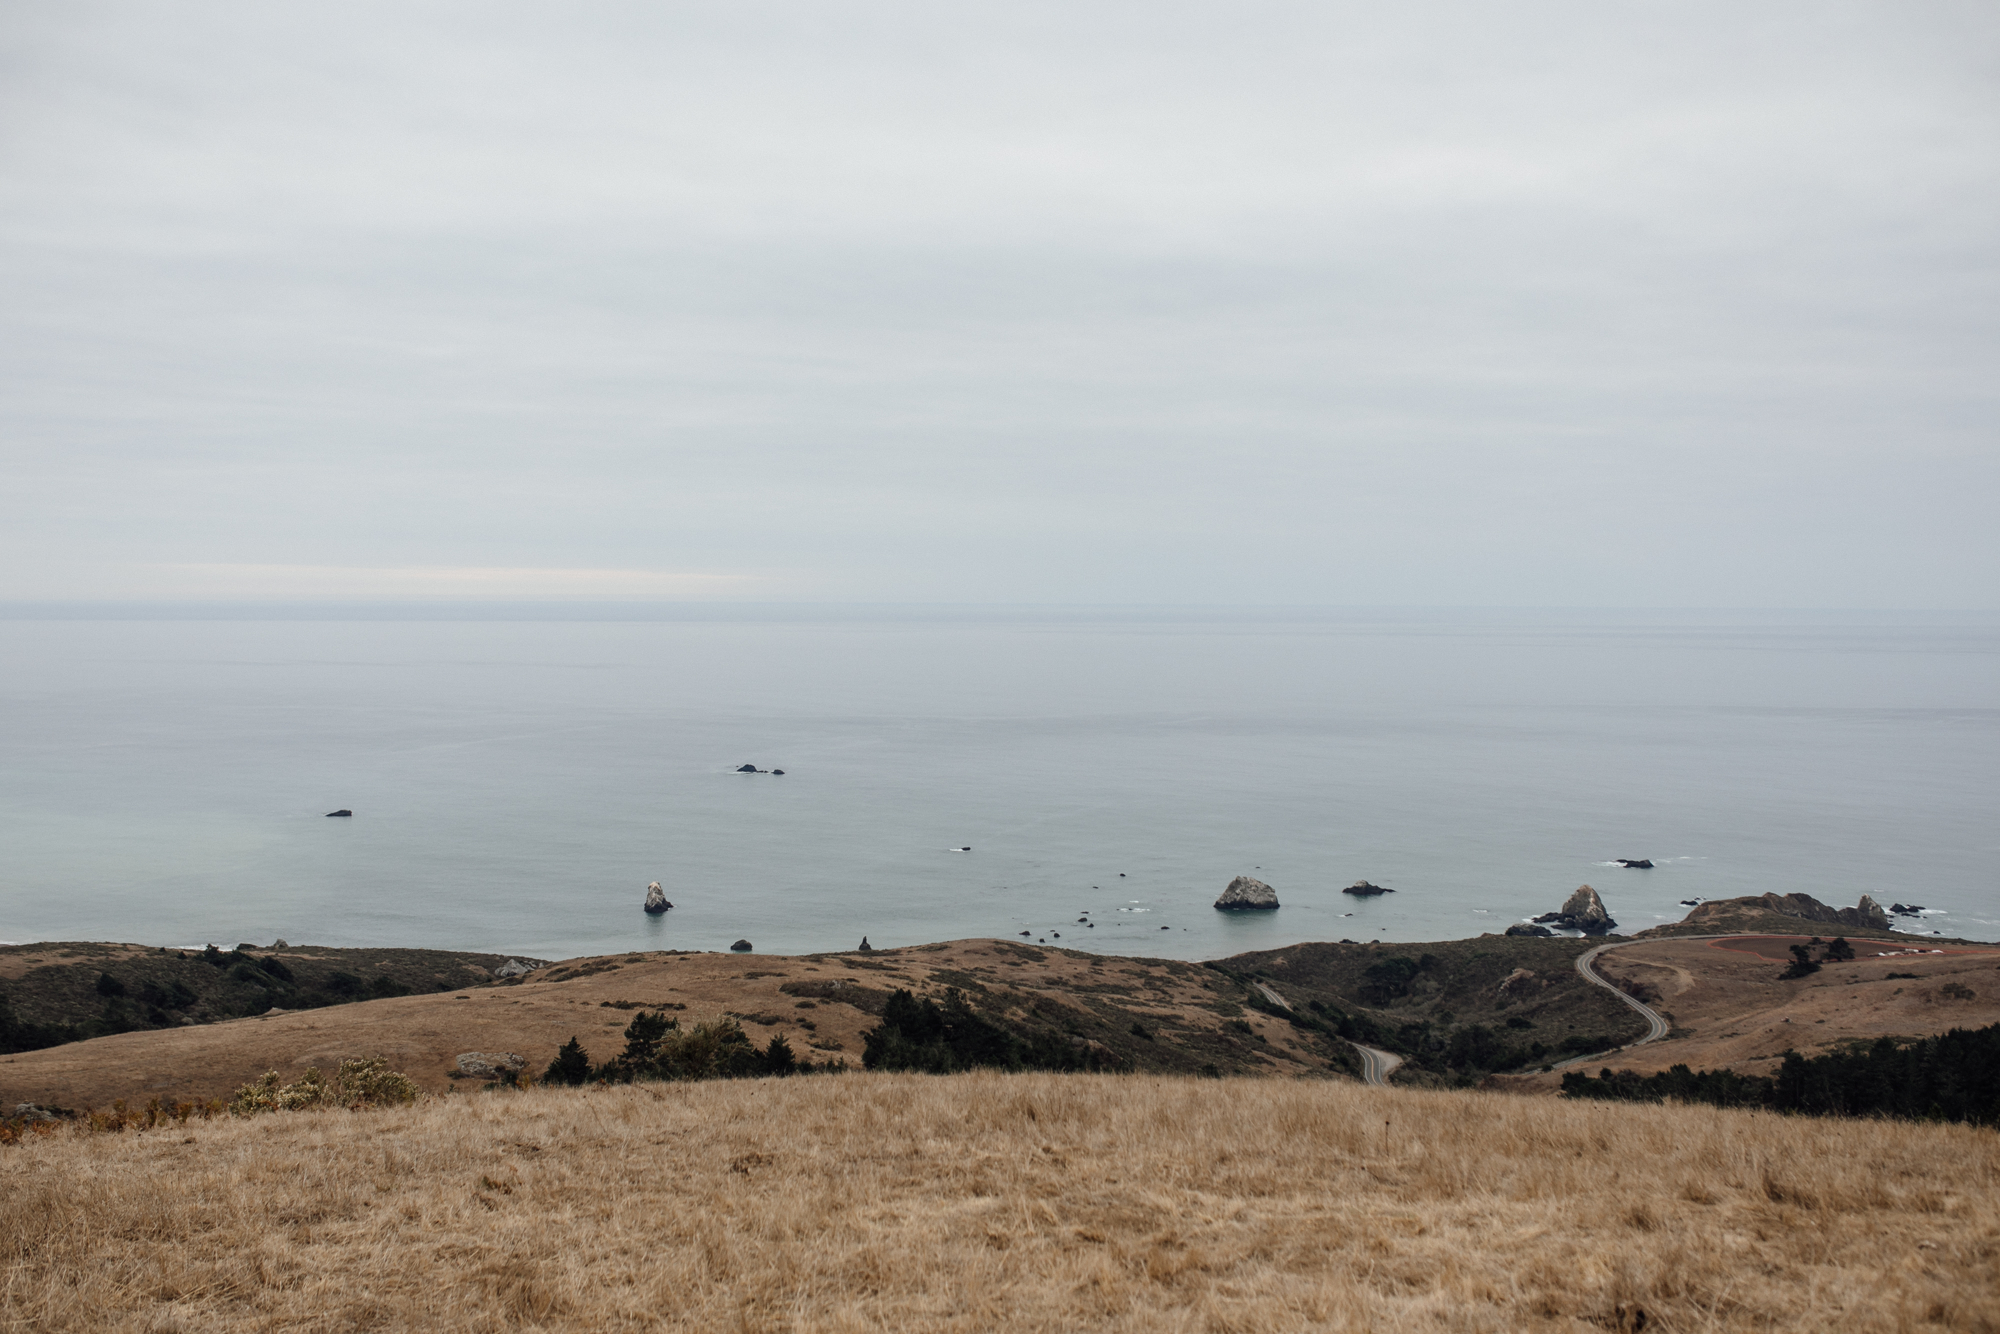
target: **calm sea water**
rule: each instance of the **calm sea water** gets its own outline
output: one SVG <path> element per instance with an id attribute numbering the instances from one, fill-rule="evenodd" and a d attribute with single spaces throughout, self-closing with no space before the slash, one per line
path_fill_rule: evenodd
<path id="1" fill-rule="evenodd" d="M 1923 931 L 2000 937 L 2000 620 L 1976 617 L 873 611 L 650 612 L 645 620 L 0 618 L 0 938 L 426 945 L 554 956 L 656 947 L 792 952 L 1018 933 L 1106 951 L 1202 958 L 1310 939 L 1430 940 L 1499 930 L 1591 882 L 1628 930 L 1680 917 L 1680 899 L 1795 890 L 1846 905 L 1862 893 L 1931 907 Z M 1285 905 L 1275 914 L 1224 915 L 1209 904 L 1242 871 L 1271 882 Z M 639 911 L 654 878 L 677 906 L 660 920 Z M 1363 877 L 1398 891 L 1369 901 L 1338 893 Z M 1650 873 L 1606 865 L 1619 856 L 1654 859 Z M 783 777 L 732 773 L 742 763 L 787 770 Z"/>

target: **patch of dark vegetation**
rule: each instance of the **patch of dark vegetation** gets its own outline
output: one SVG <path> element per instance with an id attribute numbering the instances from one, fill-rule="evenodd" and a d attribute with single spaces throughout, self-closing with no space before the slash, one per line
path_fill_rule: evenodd
<path id="1" fill-rule="evenodd" d="M 1818 972 L 1824 964 L 1850 962 L 1856 958 L 1856 952 L 1845 937 L 1836 937 L 1829 943 L 1814 935 L 1806 944 L 1794 944 L 1788 948 L 1793 960 L 1779 975 L 1780 980 L 1795 980 Z"/>
<path id="2" fill-rule="evenodd" d="M 1070 1071 L 1123 1069 L 1128 1065 L 1103 1044 L 1043 1023 L 1026 1023 L 975 1011 L 961 991 L 948 987 L 941 1002 L 916 998 L 909 990 L 899 989 L 888 998 L 879 1023 L 864 1034 L 863 1066 L 869 1069 L 943 1074 L 978 1068 Z"/>
<path id="3" fill-rule="evenodd" d="M 774 1035 L 761 1050 L 732 1017 L 682 1028 L 676 1018 L 657 1012 L 642 1011 L 625 1027 L 625 1049 L 604 1064 L 593 1066 L 586 1050 L 574 1036 L 561 1048 L 542 1076 L 545 1083 L 563 1085 L 744 1078 L 832 1072 L 845 1068 L 842 1063 L 801 1060 L 782 1034 Z"/>
<path id="4" fill-rule="evenodd" d="M 199 952 L 118 945 L 43 943 L 0 948 L 0 961 L 25 963 L 25 970 L 0 985 L 0 1053 L 19 1053 L 117 1033 L 199 1024 L 277 1011 L 296 1011 L 379 998 L 453 990 L 493 982 L 492 969 L 506 963 L 506 956 L 448 951 L 290 947 L 265 951 L 243 946 L 224 951 L 212 945 Z"/>
<path id="5" fill-rule="evenodd" d="M 1562 1095 L 1570 1098 L 1659 1102 L 1673 1100 L 1813 1115 L 1863 1116 L 2000 1125 L 2000 1024 L 1977 1030 L 1954 1029 L 1942 1035 L 1899 1042 L 1886 1037 L 1854 1049 L 1810 1058 L 1788 1051 L 1774 1076 L 1741 1075 L 1727 1070 L 1693 1072 L 1683 1064 L 1649 1076 L 1605 1068 L 1596 1078 L 1577 1070 L 1563 1076 Z"/>
<path id="6" fill-rule="evenodd" d="M 879 1017 L 891 993 L 875 988 L 865 987 L 848 980 L 815 980 L 780 983 L 779 992 L 801 998 L 847 1004 L 868 1014 Z"/>
<path id="7" fill-rule="evenodd" d="M 1643 1023 L 1611 994 L 1584 982 L 1574 971 L 1575 957 L 1598 942 L 1564 937 L 1514 937 L 1493 935 L 1397 948 L 1346 943 L 1312 943 L 1236 956 L 1206 966 L 1242 987 L 1241 995 L 1220 995 L 1212 1008 L 1226 1014 L 1234 1001 L 1327 1036 L 1327 1047 L 1351 1052 L 1350 1042 L 1379 1047 L 1405 1057 L 1406 1070 L 1425 1082 L 1471 1086 L 1491 1074 L 1524 1069 L 1554 1058 L 1615 1048 L 1644 1032 Z M 1289 1011 L 1261 996 L 1252 982 L 1274 985 L 1292 1005 Z"/>

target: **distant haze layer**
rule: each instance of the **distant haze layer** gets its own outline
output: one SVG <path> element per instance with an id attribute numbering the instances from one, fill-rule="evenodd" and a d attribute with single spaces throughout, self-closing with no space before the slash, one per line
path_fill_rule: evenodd
<path id="1" fill-rule="evenodd" d="M 1306 5 L 348 5 L 84 4 L 14 8 L 0 47 L 0 600 L 507 597 L 1630 606 L 1989 607 L 2000 570 L 1995 404 L 2000 11 L 1977 5 Z"/>

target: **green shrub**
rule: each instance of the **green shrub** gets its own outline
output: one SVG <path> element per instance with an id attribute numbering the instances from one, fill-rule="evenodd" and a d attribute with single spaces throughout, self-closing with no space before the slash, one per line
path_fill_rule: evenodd
<path id="1" fill-rule="evenodd" d="M 121 981 L 106 972 L 101 972 L 96 982 L 96 991 L 100 996 L 109 997 L 123 997 L 126 993 L 126 987 Z"/>
<path id="2" fill-rule="evenodd" d="M 548 1084 L 578 1086 L 589 1081 L 591 1069 L 588 1053 L 582 1048 L 577 1038 L 573 1037 L 562 1046 L 544 1073 L 543 1082 Z"/>
<path id="3" fill-rule="evenodd" d="M 420 1092 L 415 1083 L 403 1074 L 389 1070 L 383 1057 L 369 1059 L 343 1061 L 331 1080 L 316 1067 L 309 1068 L 299 1080 L 284 1086 L 277 1071 L 269 1071 L 259 1080 L 238 1088 L 228 1109 L 238 1115 L 337 1107 L 356 1109 L 414 1103 Z"/>

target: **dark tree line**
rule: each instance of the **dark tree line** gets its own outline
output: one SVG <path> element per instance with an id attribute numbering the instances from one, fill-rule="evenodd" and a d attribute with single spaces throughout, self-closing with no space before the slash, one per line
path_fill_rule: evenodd
<path id="1" fill-rule="evenodd" d="M 544 1083 L 563 1085 L 781 1076 L 838 1069 L 836 1062 L 822 1065 L 800 1060 L 783 1035 L 776 1035 L 760 1050 L 735 1020 L 726 1018 L 682 1029 L 677 1019 L 663 1014 L 640 1011 L 625 1029 L 625 1047 L 615 1058 L 596 1066 L 574 1035 L 562 1048 L 543 1074 Z"/>
<path id="2" fill-rule="evenodd" d="M 1885 1037 L 1860 1050 L 1809 1058 L 1788 1051 L 1775 1076 L 1746 1076 L 1725 1070 L 1694 1072 L 1683 1064 L 1650 1076 L 1606 1069 L 1596 1078 L 1577 1070 L 1564 1075 L 1562 1090 L 1566 1097 L 1657 1102 L 1669 1099 L 1726 1106 L 1753 1107 L 1806 1115 L 1877 1116 L 2000 1125 L 2000 1024 L 1977 1030 L 1959 1030 L 1902 1044 Z"/>

